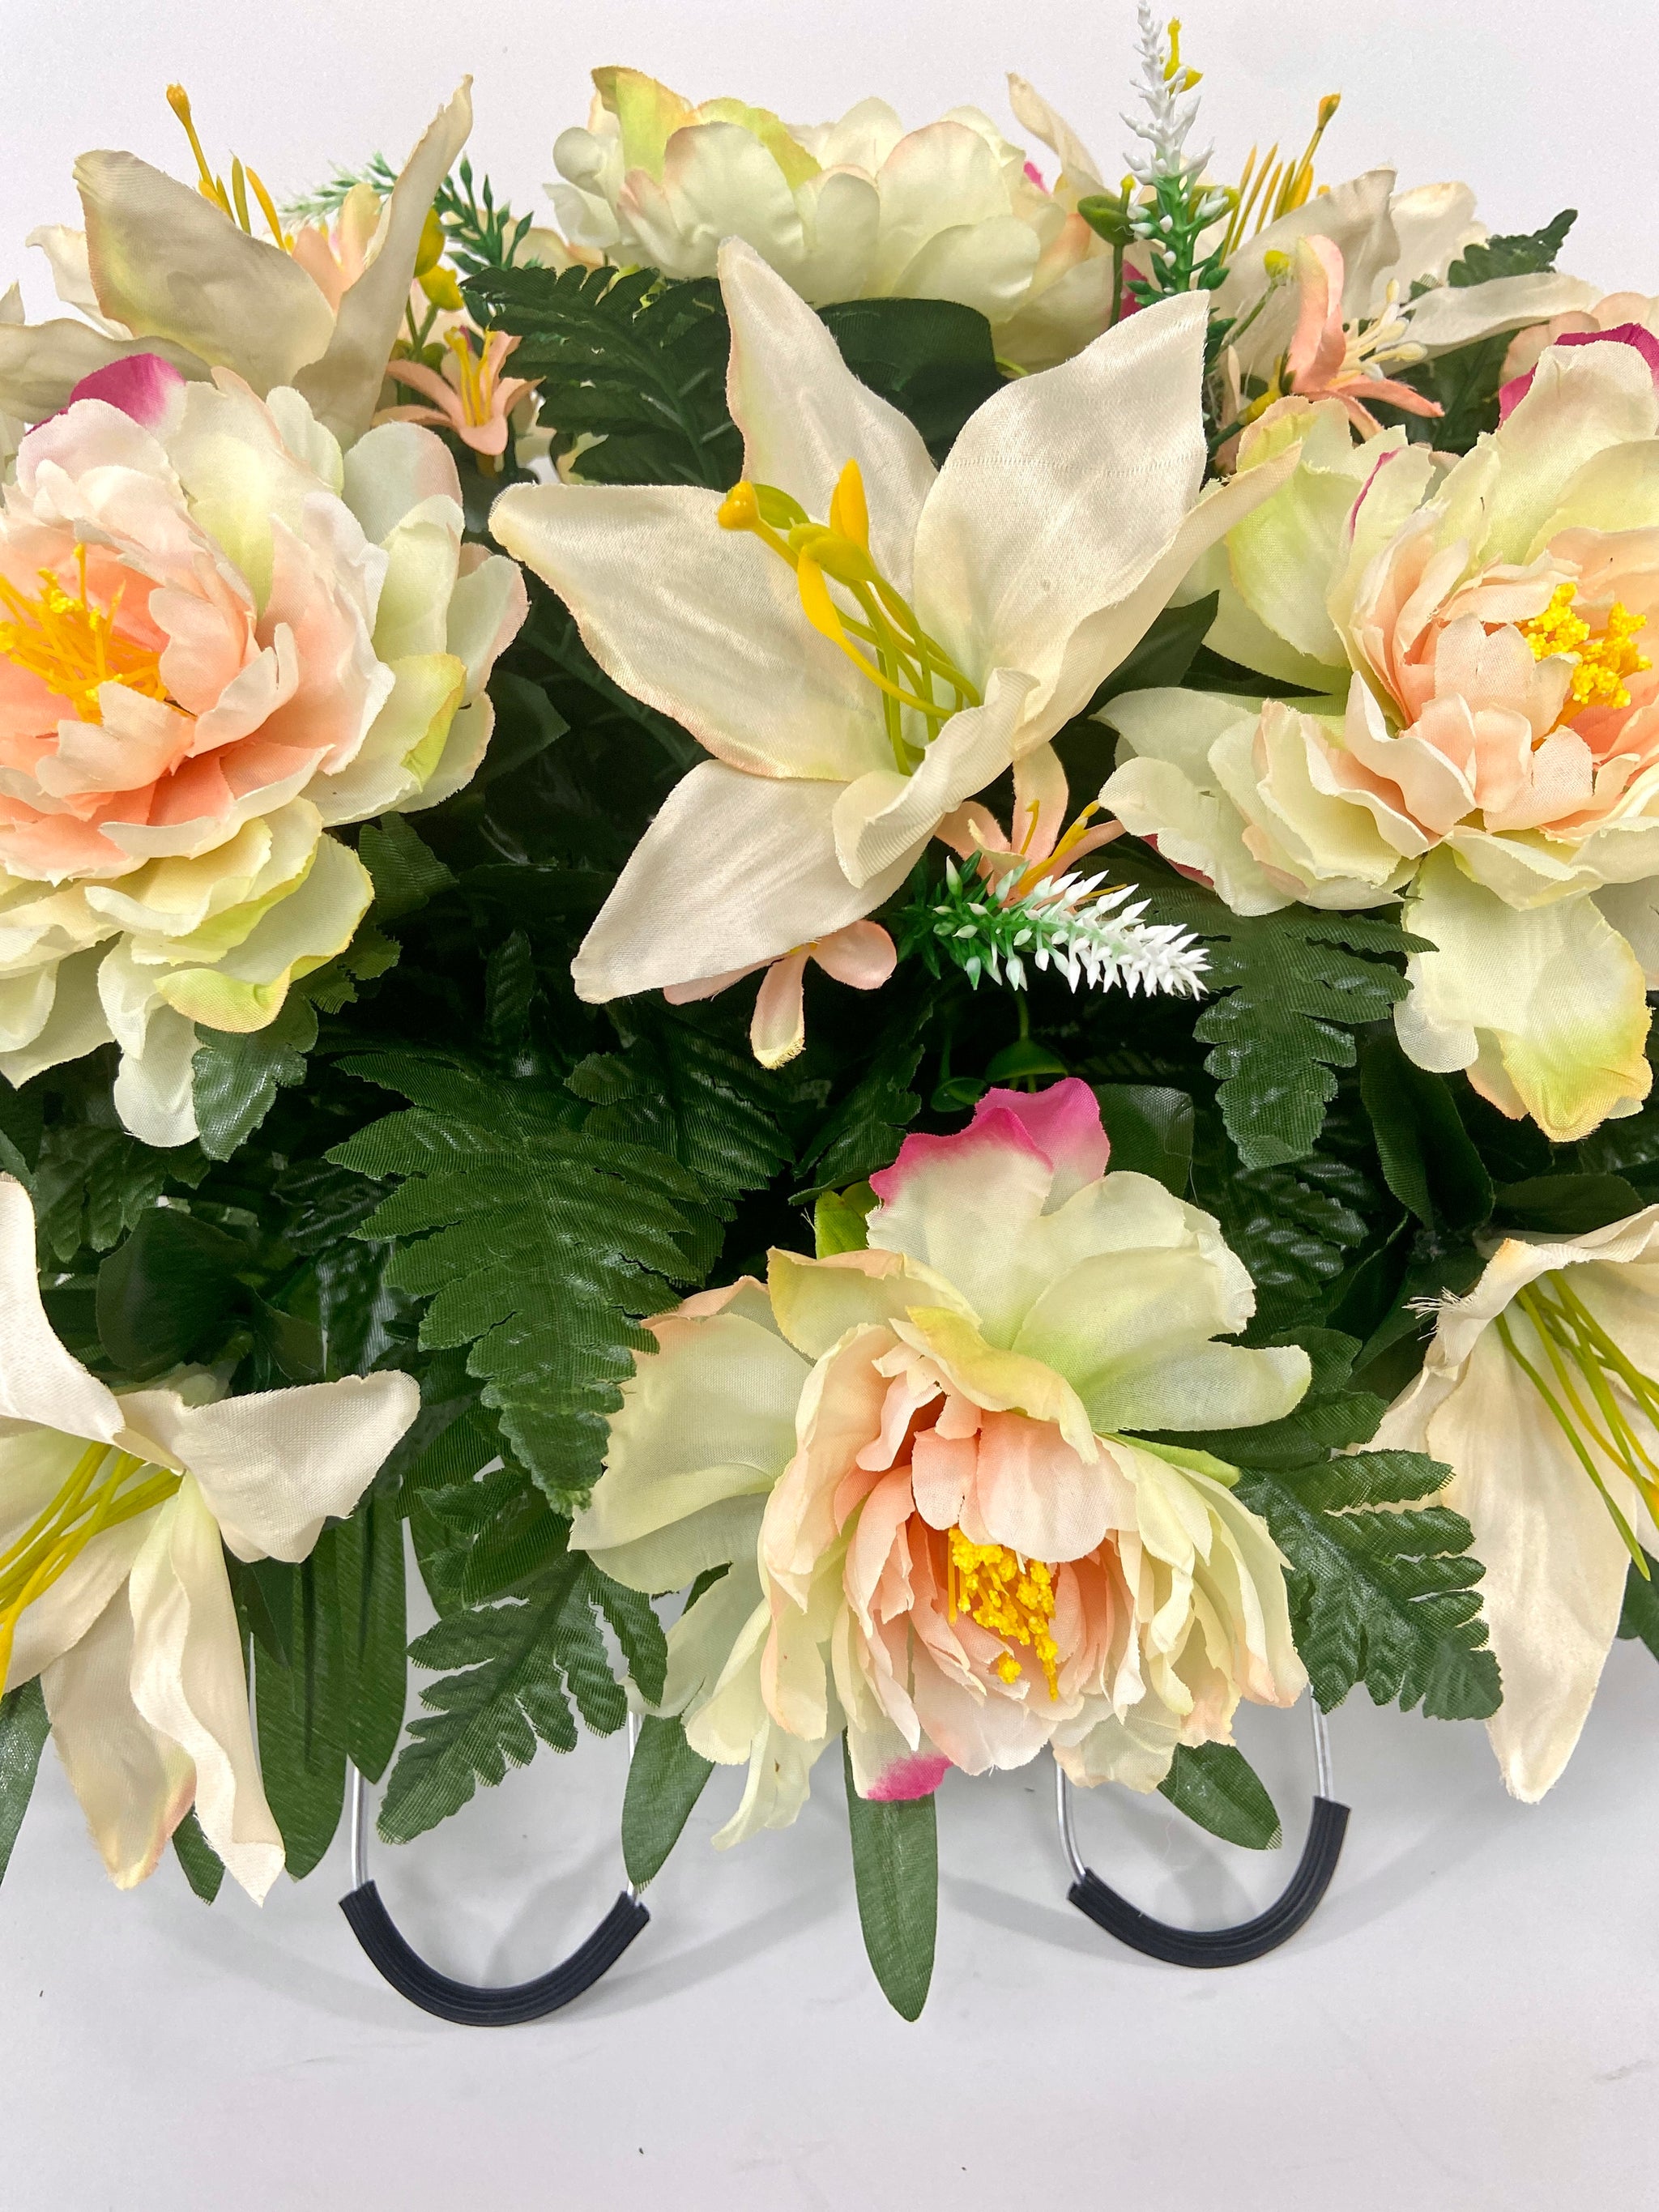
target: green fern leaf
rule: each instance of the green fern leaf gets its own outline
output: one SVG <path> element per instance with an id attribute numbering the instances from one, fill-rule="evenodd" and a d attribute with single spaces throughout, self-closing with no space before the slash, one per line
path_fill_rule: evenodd
<path id="1" fill-rule="evenodd" d="M 332 1164 L 368 1176 L 403 1179 L 355 1233 L 364 1241 L 398 1240 L 386 1282 L 427 1302 L 419 1336 L 425 1350 L 468 1346 L 468 1364 L 516 1457 L 555 1506 L 567 1510 L 583 1498 L 601 1470 L 607 1419 L 636 1351 L 650 1348 L 637 1320 L 667 1305 L 697 1272 L 688 1249 L 697 1233 L 703 1193 L 687 1170 L 657 1150 L 608 1140 L 570 1124 L 560 1099 L 538 1081 L 513 1079 L 469 1063 L 405 1053 L 349 1060 L 347 1070 L 402 1092 L 413 1105 L 370 1125 L 327 1156 Z"/>
<path id="2" fill-rule="evenodd" d="M 410 1656 L 441 1676 L 421 1690 L 427 1712 L 414 1720 L 388 1782 L 379 1820 L 379 1832 L 389 1842 L 409 1841 L 457 1812 L 483 1785 L 498 1785 L 510 1768 L 526 1765 L 540 1742 L 565 1752 L 574 1747 L 578 1734 L 571 1699 L 594 1733 L 612 1734 L 626 1719 L 626 1698 L 612 1676 L 594 1616 L 596 1571 L 581 1554 L 566 1554 L 524 1599 L 460 1613 L 439 1622 L 410 1646 Z"/>

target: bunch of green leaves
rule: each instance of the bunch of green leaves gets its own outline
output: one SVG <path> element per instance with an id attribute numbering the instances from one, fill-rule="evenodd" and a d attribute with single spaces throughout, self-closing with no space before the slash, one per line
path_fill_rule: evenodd
<path id="1" fill-rule="evenodd" d="M 1401 417 L 1410 436 L 1443 453 L 1465 453 L 1482 434 L 1498 427 L 1503 366 L 1513 332 L 1507 330 L 1453 349 L 1401 373 L 1401 379 L 1439 404 L 1443 411 L 1440 418 Z M 1552 271 L 1577 212 L 1566 209 L 1534 233 L 1492 237 L 1469 245 L 1448 270 L 1446 283 L 1461 290 L 1493 281 Z M 1430 288 L 1419 283 L 1413 297 Z"/>

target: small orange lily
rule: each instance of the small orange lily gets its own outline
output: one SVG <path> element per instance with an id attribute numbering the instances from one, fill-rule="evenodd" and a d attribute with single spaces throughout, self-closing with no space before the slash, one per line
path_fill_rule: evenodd
<path id="1" fill-rule="evenodd" d="M 1393 313 L 1394 287 L 1382 316 L 1364 332 L 1343 321 L 1344 258 L 1330 239 L 1315 234 L 1297 240 L 1294 254 L 1295 273 L 1300 293 L 1300 312 L 1285 365 L 1290 392 L 1312 399 L 1336 398 L 1364 436 L 1375 435 L 1382 428 L 1364 402 L 1380 400 L 1419 416 L 1440 417 L 1444 409 L 1408 386 L 1378 373 L 1385 360 L 1402 365 L 1416 357 L 1405 339 L 1404 326 Z"/>
<path id="2" fill-rule="evenodd" d="M 456 326 L 445 332 L 444 343 L 449 353 L 441 373 L 411 359 L 392 359 L 387 368 L 393 380 L 427 395 L 431 404 L 410 404 L 383 410 L 376 420 L 415 422 L 454 431 L 471 449 L 494 461 L 507 447 L 510 413 L 535 386 L 535 380 L 501 376 L 501 367 L 520 342 L 518 336 L 493 331 L 479 335 L 466 326 Z"/>

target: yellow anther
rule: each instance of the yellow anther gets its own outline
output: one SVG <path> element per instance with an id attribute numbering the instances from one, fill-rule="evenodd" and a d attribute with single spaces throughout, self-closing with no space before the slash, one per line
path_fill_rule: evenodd
<path id="1" fill-rule="evenodd" d="M 869 554 L 869 524 L 868 509 L 861 473 L 856 459 L 848 459 L 831 497 L 829 519 L 831 530 L 847 538 Z"/>
<path id="2" fill-rule="evenodd" d="M 1519 626 L 1536 660 L 1565 656 L 1576 663 L 1561 720 L 1565 722 L 1586 708 L 1627 708 L 1632 696 L 1624 678 L 1650 670 L 1653 662 L 1632 641 L 1646 626 L 1647 617 L 1633 613 L 1620 601 L 1613 602 L 1600 631 L 1573 610 L 1578 586 L 1570 580 L 1557 586 L 1546 610 Z"/>
<path id="3" fill-rule="evenodd" d="M 1055 1607 L 1052 1568 L 1042 1561 L 1026 1559 L 999 1544 L 975 1545 L 955 1526 L 947 1534 L 947 1606 L 951 1621 L 963 1613 L 996 1636 L 1030 1651 L 1042 1672 L 1051 1698 L 1056 1696 L 1059 1650 L 1050 1628 Z M 1002 1680 L 1012 1685 L 1023 1672 L 1022 1663 L 1013 1652 L 1005 1652 L 993 1667 Z"/>
<path id="4" fill-rule="evenodd" d="M 25 1610 L 52 1587 L 95 1536 L 163 1503 L 179 1488 L 180 1475 L 101 1443 L 89 1443 L 47 1505 L 0 1556 L 0 1692 L 3 1692 L 17 1624 Z"/>
<path id="5" fill-rule="evenodd" d="M 250 236 L 253 232 L 247 202 L 247 188 L 251 185 L 256 201 L 270 228 L 275 243 L 284 251 L 292 250 L 293 240 L 283 228 L 271 196 L 256 173 L 233 156 L 231 191 L 228 193 L 223 181 L 210 168 L 194 123 L 191 103 L 182 85 L 176 82 L 167 87 L 167 101 L 184 129 L 198 167 L 198 192 Z"/>
<path id="6" fill-rule="evenodd" d="M 86 548 L 76 547 L 78 594 L 71 598 L 53 570 L 40 569 L 41 592 L 30 599 L 0 576 L 0 611 L 10 618 L 0 621 L 0 655 L 38 678 L 55 696 L 66 702 L 82 721 L 101 722 L 99 686 L 112 680 L 154 700 L 165 701 L 169 696 L 160 672 L 160 652 L 136 642 L 117 630 L 120 592 L 106 608 L 94 605 L 89 599 L 86 574 Z"/>
<path id="7" fill-rule="evenodd" d="M 884 717 L 896 764 L 903 774 L 914 772 L 926 744 L 957 712 L 982 703 L 979 690 L 921 625 L 912 607 L 878 570 L 868 549 L 868 508 L 858 463 L 848 462 L 832 494 L 829 525 L 813 522 L 794 498 L 775 487 L 744 480 L 731 488 L 716 513 L 721 528 L 753 534 L 789 563 L 796 576 L 803 609 L 811 625 L 844 653 L 883 696 Z M 901 717 L 906 710 L 922 719 L 923 732 L 908 732 Z M 833 581 L 854 604 L 851 609 L 838 605 L 830 588 Z"/>

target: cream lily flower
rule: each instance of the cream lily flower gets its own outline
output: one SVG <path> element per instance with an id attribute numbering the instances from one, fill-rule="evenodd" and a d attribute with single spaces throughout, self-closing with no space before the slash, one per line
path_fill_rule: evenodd
<path id="1" fill-rule="evenodd" d="M 1617 1629 L 1632 1555 L 1659 1546 L 1659 1206 L 1577 1237 L 1508 1237 L 1468 1297 L 1443 1302 L 1422 1372 L 1388 1413 L 1374 1446 L 1425 1452 L 1454 1469 L 1443 1500 L 1472 1523 L 1474 1552 L 1485 1562 L 1482 1607 L 1503 1678 L 1504 1702 L 1486 1724 L 1510 1792 L 1535 1802 L 1561 1774 L 1582 1730 Z"/>
<path id="2" fill-rule="evenodd" d="M 1130 750 L 1102 795 L 1128 826 L 1208 878 L 1243 912 L 1291 902 L 1359 908 L 1404 893 L 1406 925 L 1437 948 L 1413 958 L 1396 1027 L 1418 1065 L 1459 1071 L 1506 1115 L 1530 1115 L 1554 1141 L 1576 1141 L 1608 1116 L 1632 1112 L 1649 1090 L 1647 988 L 1659 981 L 1659 677 L 1645 647 L 1659 608 L 1659 397 L 1645 354 L 1633 343 L 1568 342 L 1550 348 L 1501 427 L 1454 464 L 1385 434 L 1353 448 L 1334 403 L 1281 402 L 1244 434 L 1240 471 L 1294 447 L 1302 457 L 1290 482 L 1229 535 L 1215 642 L 1243 663 L 1327 694 L 1286 703 L 1152 690 L 1115 702 L 1110 713 Z"/>
<path id="3" fill-rule="evenodd" d="M 242 1559 L 306 1558 L 328 1517 L 348 1516 L 419 1408 L 413 1380 L 393 1373 L 214 1401 L 216 1384 L 199 1374 L 182 1386 L 113 1393 L 64 1350 L 39 1298 L 33 1208 L 21 1184 L 0 1176 L 0 1684 L 13 1686 L 40 1674 L 58 1749 L 112 1879 L 125 1889 L 147 1878 L 182 1816 L 194 1805 L 204 1832 L 235 1880 L 260 1902 L 283 1866 L 283 1844 L 262 1790 L 251 1727 L 242 1649 L 222 1545 Z"/>
<path id="4" fill-rule="evenodd" d="M 1433 184 L 1397 191 L 1394 170 L 1382 167 L 1311 197 L 1239 246 L 1214 297 L 1216 313 L 1233 319 L 1239 331 L 1234 344 L 1241 371 L 1268 376 L 1291 341 L 1299 307 L 1296 293 L 1269 273 L 1295 256 L 1298 241 L 1318 235 L 1333 244 L 1342 262 L 1340 313 L 1351 325 L 1373 321 L 1389 310 L 1390 289 L 1401 300 L 1422 280 L 1431 285 L 1406 312 L 1410 337 L 1428 356 L 1585 306 L 1595 295 L 1595 287 L 1567 275 L 1551 273 L 1500 279 L 1467 287 L 1449 287 L 1443 282 L 1450 264 L 1488 232 L 1475 218 L 1474 194 L 1462 183 Z"/>
<path id="5" fill-rule="evenodd" d="M 951 1764 L 974 1773 L 1026 1764 L 1048 1745 L 1078 1781 L 1155 1789 L 1180 1745 L 1227 1741 L 1239 1698 L 1289 1705 L 1306 1683 L 1291 1634 L 1282 1559 L 1262 1523 L 1231 1496 L 1232 1471 L 1200 1452 L 1142 1443 L 1122 1430 L 1232 1429 L 1281 1418 L 1306 1390 L 1306 1354 L 1219 1342 L 1245 1327 L 1254 1288 L 1211 1218 L 1135 1173 L 1110 1174 L 1097 1101 L 1070 1079 L 1036 1096 L 993 1090 L 958 1134 L 911 1137 L 876 1186 L 869 1249 L 818 1261 L 774 1251 L 767 1279 L 702 1294 L 650 1323 L 659 1346 L 624 1387 L 603 1475 L 571 1538 L 625 1584 L 653 1592 L 731 1563 L 672 1629 L 665 1710 L 683 1715 L 689 1743 L 708 1759 L 750 1767 L 744 1804 L 718 1842 L 793 1818 L 817 1753 L 844 1726 L 858 1790 L 877 1801 L 927 1795 Z"/>
<path id="6" fill-rule="evenodd" d="M 992 324 L 1000 356 L 1030 369 L 1073 354 L 1104 328 L 1110 304 L 1111 256 L 1076 210 L 1076 190 L 1049 191 L 1023 155 L 978 109 L 963 108 L 909 133 L 886 102 L 866 99 L 835 124 L 788 126 L 769 111 L 727 98 L 694 106 L 654 79 L 623 68 L 595 70 L 596 94 L 587 126 L 563 131 L 554 147 L 560 178 L 548 191 L 574 249 L 625 266 L 646 264 L 678 279 L 712 275 L 725 238 L 739 236 L 811 305 L 885 295 L 950 300 L 977 308 Z M 1020 119 L 1049 114 L 1033 94 Z"/>
<path id="7" fill-rule="evenodd" d="M 1009 766 L 1039 752 L 1137 641 L 1196 556 L 1280 481 L 1272 468 L 1200 496 L 1206 455 L 1198 398 L 1206 310 L 1200 298 L 1177 299 L 1135 316 L 1063 367 L 1011 383 L 973 416 L 939 472 L 910 422 L 851 377 L 823 325 L 750 248 L 732 239 L 721 249 L 720 276 L 733 335 L 728 402 L 745 439 L 745 479 L 727 496 L 688 487 L 524 486 L 507 490 L 494 507 L 492 532 L 566 599 L 599 664 L 626 690 L 680 721 L 714 757 L 678 784 L 630 859 L 574 963 L 577 991 L 590 1001 L 696 981 L 780 957 L 870 914 L 901 881 L 941 821 Z"/>
<path id="8" fill-rule="evenodd" d="M 186 185 L 125 152 L 93 151 L 79 157 L 75 173 L 87 223 L 83 234 L 58 226 L 32 234 L 51 258 L 61 296 L 88 319 L 0 327 L 0 409 L 33 423 L 58 410 L 86 376 L 133 352 L 158 353 L 193 379 L 228 368 L 261 395 L 286 386 L 300 391 L 325 428 L 348 446 L 368 428 L 403 319 L 432 198 L 465 143 L 472 120 L 468 79 L 434 118 L 402 172 L 352 282 L 325 241 L 307 234 L 289 239 L 264 196 L 272 242 L 239 221 L 201 153 L 182 94 L 174 101 L 196 149 L 204 187 Z"/>

